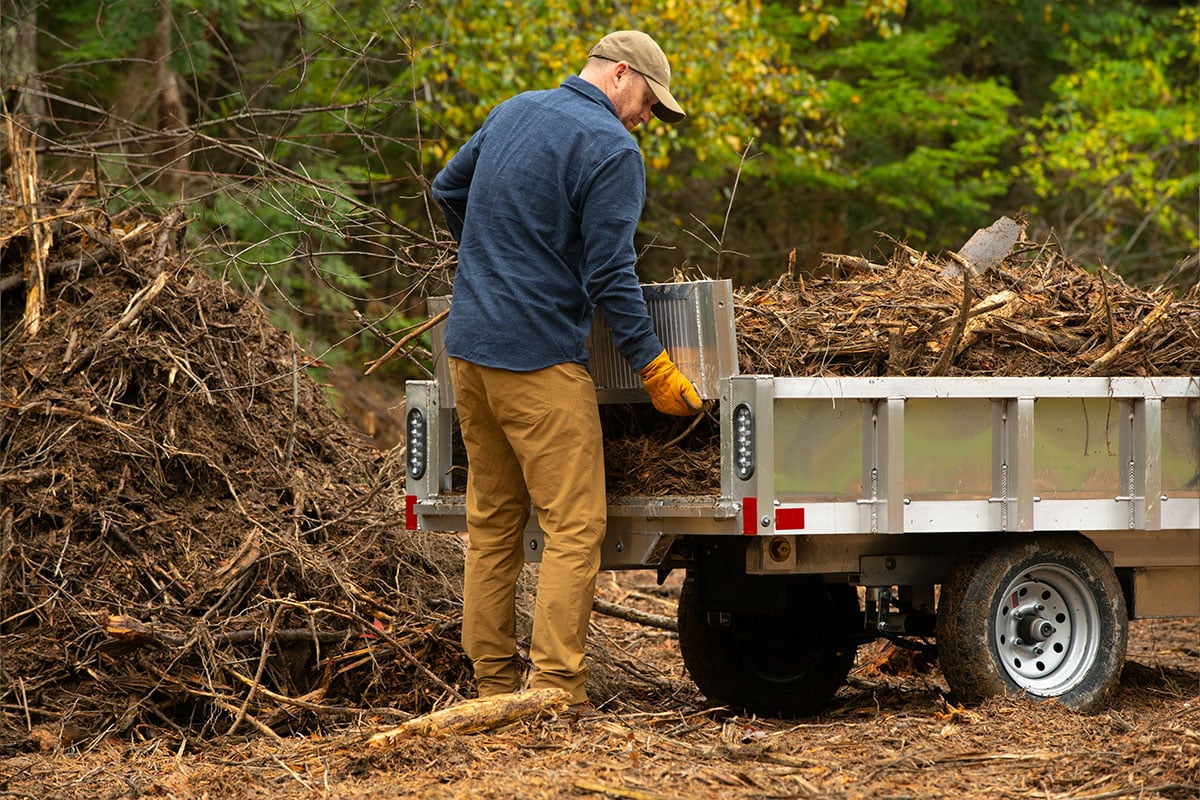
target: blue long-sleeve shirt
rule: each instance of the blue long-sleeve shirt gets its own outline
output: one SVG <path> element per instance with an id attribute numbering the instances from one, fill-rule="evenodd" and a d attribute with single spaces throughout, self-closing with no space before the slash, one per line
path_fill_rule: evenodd
<path id="1" fill-rule="evenodd" d="M 596 306 L 600 308 L 619 352 L 639 371 L 664 349 L 652 327 L 635 270 L 634 232 L 645 202 L 645 171 L 640 149 L 603 92 L 577 76 L 569 76 L 558 89 L 525 92 L 497 105 L 477 132 L 436 176 L 431 189 L 460 248 L 445 342 L 449 354 L 481 365 L 518 371 L 530 371 L 569 361 L 587 365 L 586 341 Z"/>

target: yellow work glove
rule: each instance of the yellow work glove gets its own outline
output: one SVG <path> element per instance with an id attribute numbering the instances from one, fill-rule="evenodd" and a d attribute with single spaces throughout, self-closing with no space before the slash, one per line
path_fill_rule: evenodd
<path id="1" fill-rule="evenodd" d="M 650 397 L 655 408 L 662 413 L 679 416 L 687 416 L 697 414 L 702 408 L 702 402 L 694 385 L 673 363 L 665 350 L 639 372 L 646 390 Z"/>

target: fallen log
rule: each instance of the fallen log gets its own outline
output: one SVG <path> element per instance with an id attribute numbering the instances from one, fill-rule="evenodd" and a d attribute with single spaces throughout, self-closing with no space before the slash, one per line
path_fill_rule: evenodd
<path id="1" fill-rule="evenodd" d="M 370 747 L 388 746 L 406 738 L 444 736 L 454 734 L 468 734 L 491 730 L 540 713 L 560 713 L 568 708 L 569 693 L 561 689 L 542 689 L 491 696 L 465 701 L 407 721 L 396 727 L 373 735 L 367 740 Z"/>
<path id="2" fill-rule="evenodd" d="M 678 624 L 675 618 L 643 611 L 609 602 L 596 597 L 593 601 L 593 610 L 601 614 L 650 627 L 671 631 L 678 631 Z"/>

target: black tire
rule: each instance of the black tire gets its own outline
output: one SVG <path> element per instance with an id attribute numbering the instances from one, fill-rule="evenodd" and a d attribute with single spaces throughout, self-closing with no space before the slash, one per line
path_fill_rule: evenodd
<path id="1" fill-rule="evenodd" d="M 939 665 L 957 701 L 974 704 L 993 696 L 1023 694 L 1037 698 L 1052 699 L 1083 713 L 1100 711 L 1118 684 L 1126 653 L 1128 621 L 1124 596 L 1112 565 L 1089 539 L 1077 534 L 1034 534 L 984 538 L 957 560 L 941 589 L 936 628 Z"/>
<path id="2" fill-rule="evenodd" d="M 816 582 L 797 582 L 789 588 L 788 613 L 730 612 L 714 616 L 701 606 L 696 580 L 690 577 L 682 587 L 678 613 L 680 650 L 689 675 L 710 703 L 766 717 L 791 717 L 815 714 L 827 705 L 852 668 L 863 625 L 856 591 L 848 585 L 826 585 Z"/>

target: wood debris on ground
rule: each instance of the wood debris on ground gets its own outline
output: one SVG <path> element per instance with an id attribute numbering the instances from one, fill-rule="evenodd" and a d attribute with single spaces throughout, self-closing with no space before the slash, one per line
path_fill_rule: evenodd
<path id="1" fill-rule="evenodd" d="M 374 734 L 366 741 L 369 747 L 387 747 L 412 737 L 463 735 L 497 729 L 521 720 L 541 714 L 554 716 L 568 710 L 569 693 L 561 689 L 540 689 L 496 695 L 463 701 L 407 721 L 398 726 Z"/>

